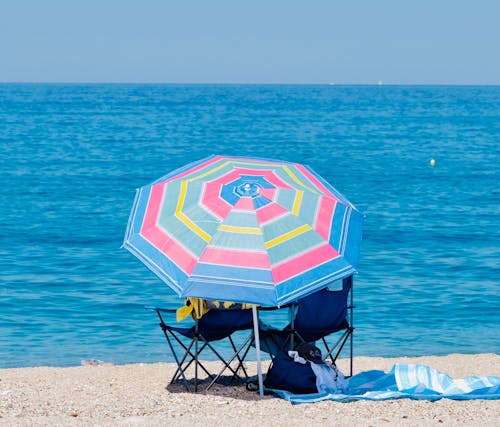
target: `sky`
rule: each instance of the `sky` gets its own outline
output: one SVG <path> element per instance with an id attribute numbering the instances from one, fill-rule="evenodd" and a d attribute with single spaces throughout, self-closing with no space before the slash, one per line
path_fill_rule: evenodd
<path id="1" fill-rule="evenodd" d="M 375 84 L 380 81 L 387 84 L 500 84 L 500 0 L 202 0 L 0 0 L 0 82 L 138 82 L 191 83 L 298 83 Z"/>

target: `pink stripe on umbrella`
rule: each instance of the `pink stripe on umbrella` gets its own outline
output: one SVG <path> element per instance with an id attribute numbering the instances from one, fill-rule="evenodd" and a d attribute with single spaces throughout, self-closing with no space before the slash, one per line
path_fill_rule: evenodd
<path id="1" fill-rule="evenodd" d="M 338 200 L 338 198 L 329 190 L 302 165 L 298 164 L 294 165 L 313 183 L 315 187 L 319 189 L 323 193 L 332 197 L 336 200 Z"/>
<path id="2" fill-rule="evenodd" d="M 257 220 L 261 226 L 268 222 L 278 217 L 287 213 L 288 212 L 285 208 L 278 204 L 273 202 L 266 205 L 256 211 Z"/>
<path id="3" fill-rule="evenodd" d="M 146 229 L 152 228 L 156 226 L 156 223 L 161 204 L 163 199 L 166 183 L 162 182 L 151 187 L 148 204 L 141 229 L 141 233 Z"/>
<path id="4" fill-rule="evenodd" d="M 210 181 L 210 183 L 225 184 L 229 183 L 238 179 L 241 176 L 234 170 L 232 170 L 227 173 L 215 179 Z"/>
<path id="5" fill-rule="evenodd" d="M 270 269 L 270 262 L 267 253 L 261 252 L 238 250 L 214 247 L 207 247 L 200 257 L 200 262 L 221 265 L 237 266 Z"/>
<path id="6" fill-rule="evenodd" d="M 275 197 L 277 193 L 277 189 L 275 188 L 259 188 L 258 191 L 259 195 L 260 195 L 270 200 L 275 200 Z"/>
<path id="7" fill-rule="evenodd" d="M 317 233 L 322 236 L 325 241 L 329 241 L 329 238 L 331 230 L 332 219 L 334 214 L 335 208 L 337 201 L 328 197 L 321 197 L 319 207 L 317 214 L 315 223 L 314 228 Z"/>
<path id="8" fill-rule="evenodd" d="M 251 197 L 240 197 L 240 198 L 233 207 L 236 209 L 249 211 L 253 211 L 255 210 L 253 200 Z"/>
<path id="9" fill-rule="evenodd" d="M 161 205 L 164 193 L 164 188 L 167 183 L 162 183 L 152 186 L 148 205 L 140 233 L 145 239 L 168 257 L 181 269 L 187 274 L 191 274 L 196 264 L 197 259 L 181 245 L 177 242 L 173 236 L 157 226 L 157 220 Z"/>
<path id="10" fill-rule="evenodd" d="M 294 189 L 275 174 L 273 170 L 264 170 L 266 169 L 260 170 L 240 168 L 236 167 L 235 170 L 237 172 L 241 175 L 255 176 L 259 176 L 263 177 L 270 183 L 274 185 L 279 188 Z"/>
<path id="11" fill-rule="evenodd" d="M 320 265 L 333 259 L 339 256 L 339 253 L 332 247 L 328 244 L 324 244 L 304 254 L 291 258 L 276 266 L 272 267 L 272 275 L 275 283 L 278 284 L 288 279 Z"/>
<path id="12" fill-rule="evenodd" d="M 220 197 L 220 192 L 222 185 L 220 182 L 212 181 L 207 183 L 204 187 L 201 203 L 217 216 L 219 219 L 223 220 L 231 212 L 232 206 Z"/>

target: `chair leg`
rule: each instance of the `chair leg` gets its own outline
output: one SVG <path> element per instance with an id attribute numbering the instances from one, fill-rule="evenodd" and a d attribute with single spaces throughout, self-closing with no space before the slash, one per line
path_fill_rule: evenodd
<path id="1" fill-rule="evenodd" d="M 167 329 L 162 327 L 171 351 L 177 364 L 177 368 L 170 382 L 170 385 L 182 377 L 186 387 L 190 391 L 185 374 L 185 372 L 193 362 L 197 361 L 195 369 L 198 366 L 205 372 L 208 377 L 212 378 L 213 376 L 197 358 L 197 355 L 200 354 L 207 345 L 206 343 L 203 343 L 201 347 L 193 354 L 191 350 L 195 342 L 194 338 L 187 347 L 177 335 Z M 169 332 L 177 342 L 184 350 L 184 355 L 180 361 L 176 353 L 170 338 Z M 185 362 L 189 355 L 190 359 L 187 363 Z M 198 377 L 196 372 L 195 377 L 195 382 Z"/>
<path id="2" fill-rule="evenodd" d="M 191 353 L 191 349 L 194 343 L 192 340 L 189 345 L 189 346 L 185 347 L 185 352 L 182 358 L 178 363 L 178 367 L 171 380 L 170 383 L 171 384 L 176 381 L 179 377 L 179 375 L 185 377 L 185 372 L 188 367 L 194 359 L 194 355 Z M 178 358 L 172 344 L 171 347 L 172 353 L 177 361 Z M 185 365 L 186 360 L 188 356 L 192 356 L 191 357 L 190 361 Z M 178 337 L 173 336 L 178 340 Z"/>
<path id="3" fill-rule="evenodd" d="M 248 380 L 249 376 L 245 368 L 244 363 L 252 344 L 253 332 L 247 338 L 241 345 L 239 349 L 234 349 L 238 359 L 238 365 L 236 369 L 236 374 L 233 374 L 231 381 L 231 385 L 235 378 L 238 378 L 242 383 L 246 383 L 237 373 L 240 368 L 241 368 L 245 377 L 245 380 Z M 244 349 L 243 355 L 240 358 L 240 352 Z"/>
<path id="4" fill-rule="evenodd" d="M 176 340 L 179 345 L 183 347 L 185 354 L 182 360 L 183 364 L 189 354 L 191 358 L 187 364 L 184 368 L 185 371 L 191 364 L 191 363 L 195 361 L 195 354 L 194 354 L 190 351 L 193 344 L 194 344 L 194 340 L 191 341 L 189 347 L 186 346 L 174 333 L 170 332 L 171 334 Z M 203 371 L 209 376 L 211 377 L 212 376 L 207 369 L 203 366 L 201 362 L 198 362 Z M 198 353 L 201 353 L 206 346 L 205 342 L 199 350 Z M 177 371 L 175 375 L 177 375 Z"/>
<path id="5" fill-rule="evenodd" d="M 295 330 L 294 332 L 293 330 L 293 334 L 297 339 L 296 345 L 294 349 L 295 349 L 301 344 L 306 343 L 305 339 Z"/>
<path id="6" fill-rule="evenodd" d="M 354 290 L 354 280 L 353 276 L 350 276 L 350 297 L 349 314 L 350 336 L 350 378 L 353 374 L 353 345 L 354 325 L 354 298 L 353 294 Z"/>
<path id="7" fill-rule="evenodd" d="M 326 361 L 326 357 L 328 357 L 329 354 L 330 356 L 331 362 L 334 363 L 335 363 L 335 361 L 331 353 L 331 351 L 325 338 L 326 337 L 323 337 L 321 338 L 324 346 L 327 352 L 327 355 L 325 358 Z"/>
<path id="8" fill-rule="evenodd" d="M 350 375 L 348 376 L 352 377 L 353 375 L 353 341 L 354 329 L 355 328 L 351 327 L 350 338 Z"/>
<path id="9" fill-rule="evenodd" d="M 164 331 L 167 341 L 175 360 L 177 365 L 177 369 L 174 375 L 174 378 L 172 378 L 171 383 L 173 382 L 175 377 L 176 377 L 179 371 L 182 378 L 185 386 L 188 392 L 192 392 L 189 386 L 189 384 L 185 375 L 184 369 L 182 369 L 182 363 L 184 362 L 180 362 L 175 351 L 172 343 L 166 331 Z M 185 356 L 183 359 L 184 360 Z"/>
<path id="10" fill-rule="evenodd" d="M 247 338 L 239 348 L 237 348 L 231 336 L 228 337 L 234 354 L 228 364 L 214 347 L 207 341 L 202 336 L 198 331 L 196 323 L 195 335 L 189 344 L 183 342 L 172 329 L 165 324 L 159 310 L 155 310 L 160 320 L 160 325 L 176 363 L 177 368 L 170 382 L 170 385 L 181 378 L 187 391 L 191 393 L 191 388 L 186 376 L 186 372 L 189 367 L 194 362 L 194 368 L 195 372 L 194 377 L 194 391 L 198 392 L 199 380 L 198 375 L 201 368 L 212 381 L 207 388 L 207 391 L 227 368 L 233 375 L 231 381 L 238 377 L 243 384 L 245 380 L 240 376 L 239 371 L 241 369 L 245 378 L 248 378 L 248 374 L 243 363 L 250 347 L 252 334 Z M 199 358 L 201 353 L 207 346 L 224 365 L 222 371 L 215 376 L 208 371 Z M 175 342 L 185 351 L 182 358 L 179 357 L 174 346 Z M 238 364 L 234 370 L 230 364 L 237 358 Z"/>
<path id="11" fill-rule="evenodd" d="M 240 378 L 241 381 L 244 382 L 238 374 L 237 372 L 242 365 L 243 367 L 243 362 L 240 358 L 239 355 L 244 348 L 247 347 L 243 356 L 243 360 L 248 352 L 253 334 L 250 334 L 241 345 L 235 352 L 235 353 L 227 363 L 223 357 L 219 355 L 219 354 L 213 347 L 209 345 L 213 352 L 217 355 L 224 365 L 223 367 L 213 379 L 207 387 L 206 390 L 210 389 L 220 377 L 225 370 L 228 369 L 233 373 L 233 378 L 236 377 Z M 229 365 L 238 357 L 239 363 L 235 370 Z M 246 370 L 244 371 L 247 378 Z"/>
<path id="12" fill-rule="evenodd" d="M 251 341 L 249 341 L 244 352 L 242 357 L 241 358 L 243 362 L 245 360 L 247 355 L 250 350 L 251 346 Z M 246 378 L 248 378 L 248 374 L 244 374 L 246 375 Z M 244 343 L 243 345 L 239 348 L 243 347 Z"/>
<path id="13" fill-rule="evenodd" d="M 330 349 L 325 339 L 326 338 L 322 338 L 324 344 L 327 351 L 327 355 L 326 353 L 325 359 L 329 357 L 330 357 L 332 363 L 335 363 L 342 350 L 348 339 L 352 334 L 352 329 L 353 328 L 349 327 L 336 342 Z M 333 351 L 338 348 L 337 353 L 336 351 L 335 356 L 333 356 Z"/>
<path id="14" fill-rule="evenodd" d="M 195 339 L 195 393 L 197 393 L 198 389 L 198 336 L 195 336 L 194 341 Z"/>
<path id="15" fill-rule="evenodd" d="M 212 350 L 212 351 L 225 366 L 225 369 L 229 369 L 232 373 L 237 375 L 236 371 L 230 366 L 228 362 L 225 361 L 223 357 L 219 354 L 211 344 L 207 342 L 208 347 Z M 234 355 L 231 359 L 231 362 L 237 357 L 235 356 Z"/>
<path id="16" fill-rule="evenodd" d="M 172 333 L 172 335 L 182 346 L 186 351 L 184 358 L 180 362 L 173 345 L 168 334 L 169 330 L 165 323 L 161 314 L 159 310 L 155 310 L 158 317 L 160 321 L 160 326 L 166 339 L 177 365 L 177 369 L 170 383 L 171 384 L 179 371 L 182 377 L 185 387 L 189 393 L 191 391 L 185 374 L 184 369 L 182 369 L 182 364 L 184 361 L 187 353 L 190 353 L 188 348 Z"/>
<path id="17" fill-rule="evenodd" d="M 245 368 L 243 363 L 244 359 L 240 358 L 239 353 L 239 352 L 236 348 L 234 341 L 230 335 L 228 338 L 234 351 L 237 356 L 238 361 L 238 365 L 236 369 L 236 373 L 241 368 L 245 376 L 245 378 L 248 378 L 248 375 Z"/>
<path id="18" fill-rule="evenodd" d="M 233 373 L 233 378 L 237 377 L 244 382 L 238 373 L 238 369 L 242 369 L 246 378 L 248 378 L 248 374 L 244 368 L 243 361 L 247 354 L 249 348 L 250 335 L 237 350 L 235 343 L 230 336 L 229 338 L 232 346 L 235 352 L 233 357 L 228 364 L 219 352 L 208 342 L 200 335 L 196 337 L 186 346 L 178 336 L 167 328 L 165 328 L 164 333 L 169 346 L 177 365 L 177 368 L 169 384 L 171 384 L 182 378 L 184 385 L 188 392 L 192 392 L 185 374 L 186 371 L 193 362 L 195 363 L 195 392 L 197 392 L 199 383 L 198 378 L 198 368 L 204 371 L 207 376 L 212 380 L 208 388 L 212 386 L 224 370 L 228 369 Z M 224 365 L 223 370 L 217 375 L 211 374 L 200 360 L 199 356 L 207 346 Z M 181 359 L 177 356 L 170 334 L 184 350 L 184 354 Z M 238 365 L 235 370 L 229 365 L 236 357 L 238 360 Z M 247 347 L 242 358 L 240 355 L 247 345 Z"/>
<path id="19" fill-rule="evenodd" d="M 183 359 L 182 363 L 184 363 L 188 355 L 192 358 L 187 362 L 183 368 L 184 371 L 186 371 L 196 359 L 195 355 L 189 351 L 190 352 L 186 352 L 185 356 Z M 203 370 L 208 377 L 213 378 L 213 374 L 210 373 L 201 362 L 199 358 L 197 363 L 199 367 Z M 176 382 L 179 377 L 179 370 L 178 368 L 175 374 L 171 382 L 171 383 Z M 203 343 L 201 347 L 198 351 L 198 354 L 201 354 L 208 344 L 204 343 Z"/>

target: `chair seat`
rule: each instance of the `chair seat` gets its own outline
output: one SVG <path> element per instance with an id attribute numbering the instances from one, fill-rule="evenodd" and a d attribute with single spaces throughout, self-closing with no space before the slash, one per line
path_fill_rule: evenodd
<path id="1" fill-rule="evenodd" d="M 252 329 L 253 325 L 252 311 L 246 310 L 211 310 L 205 314 L 198 322 L 198 332 L 204 340 L 210 342 L 220 340 L 226 338 L 231 335 L 236 331 Z M 171 330 L 173 330 L 188 338 L 193 339 L 196 334 L 196 325 L 189 328 L 176 327 L 165 325 Z"/>

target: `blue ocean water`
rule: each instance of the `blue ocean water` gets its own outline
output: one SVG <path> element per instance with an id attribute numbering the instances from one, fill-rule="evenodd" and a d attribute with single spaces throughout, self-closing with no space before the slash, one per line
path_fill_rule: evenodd
<path id="1" fill-rule="evenodd" d="M 177 308 L 181 301 L 131 254 L 120 248 L 136 188 L 186 163 L 214 153 L 282 159 L 307 163 L 339 189 L 366 215 L 359 274 L 355 279 L 355 354 L 388 356 L 500 352 L 499 328 L 500 324 L 500 230 L 500 87 L 468 87 L 217 85 L 131 85 L 1 84 L 0 89 L 0 219 L 0 367 L 47 365 L 79 365 L 81 359 L 96 358 L 117 363 L 169 360 L 156 318 L 142 307 L 153 303 Z"/>

